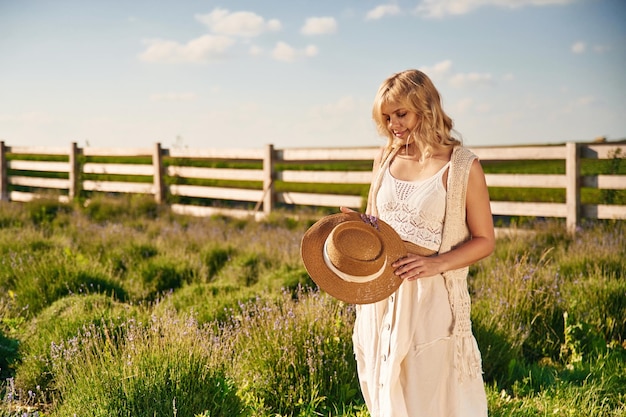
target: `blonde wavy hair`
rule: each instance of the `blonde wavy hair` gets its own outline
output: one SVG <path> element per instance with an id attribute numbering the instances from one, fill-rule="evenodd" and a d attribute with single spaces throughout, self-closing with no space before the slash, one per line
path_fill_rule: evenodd
<path id="1" fill-rule="evenodd" d="M 384 150 L 387 154 L 400 147 L 412 142 L 416 144 L 421 159 L 428 157 L 438 150 L 462 144 L 453 127 L 453 121 L 444 111 L 439 93 L 428 76 L 419 70 L 411 69 L 393 75 L 385 80 L 380 86 L 373 104 L 372 115 L 380 135 L 388 139 Z M 382 106 L 393 103 L 417 114 L 419 120 L 416 127 L 409 137 L 406 142 L 394 136 L 388 125 L 387 117 L 382 112 Z"/>

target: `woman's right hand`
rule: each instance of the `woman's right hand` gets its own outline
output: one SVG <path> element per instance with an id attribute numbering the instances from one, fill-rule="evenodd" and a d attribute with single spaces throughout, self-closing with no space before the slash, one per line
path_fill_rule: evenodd
<path id="1" fill-rule="evenodd" d="M 347 207 L 341 206 L 340 209 L 341 212 L 344 213 L 355 213 L 356 211 Z"/>

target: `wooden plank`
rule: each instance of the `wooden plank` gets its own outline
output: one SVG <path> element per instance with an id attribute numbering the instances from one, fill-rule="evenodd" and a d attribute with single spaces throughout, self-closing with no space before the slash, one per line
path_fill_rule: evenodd
<path id="1" fill-rule="evenodd" d="M 471 147 L 470 150 L 476 154 L 481 160 L 544 160 L 565 159 L 565 146 L 531 146 L 525 147 L 521 146 L 519 147 Z"/>
<path id="2" fill-rule="evenodd" d="M 10 169 L 17 170 L 37 171 L 46 172 L 64 172 L 68 173 L 70 166 L 68 162 L 37 161 L 17 160 L 12 160 L 7 162 Z"/>
<path id="3" fill-rule="evenodd" d="M 544 188 L 565 188 L 566 184 L 566 177 L 563 175 L 550 175 L 528 174 L 485 174 L 487 185 L 491 187 L 521 187 Z"/>
<path id="4" fill-rule="evenodd" d="M 161 145 L 160 143 L 156 143 L 153 149 L 152 159 L 153 179 L 153 183 L 154 197 L 157 204 L 161 204 L 165 202 L 165 191 L 164 172 L 162 158 L 163 158 Z"/>
<path id="5" fill-rule="evenodd" d="M 263 212 L 238 209 L 219 208 L 214 207 L 174 204 L 171 207 L 172 211 L 178 214 L 195 216 L 200 217 L 208 217 L 216 215 L 222 215 L 242 219 L 251 219 L 259 221 L 265 218 L 266 216 Z"/>
<path id="6" fill-rule="evenodd" d="M 598 175 L 596 176 L 585 176 L 581 177 L 581 187 L 587 187 L 601 189 L 626 189 L 626 177 L 622 175 Z"/>
<path id="7" fill-rule="evenodd" d="M 9 179 L 9 184 L 28 187 L 41 188 L 68 189 L 69 185 L 69 180 L 65 179 L 48 178 L 15 176 L 11 176 Z"/>
<path id="8" fill-rule="evenodd" d="M 368 148 L 305 148 L 283 149 L 276 150 L 277 160 L 288 161 L 338 161 L 361 160 L 373 160 L 376 154 L 381 149 L 378 147 L 372 147 Z"/>
<path id="9" fill-rule="evenodd" d="M 565 217 L 567 213 L 565 204 L 557 203 L 517 202 L 491 201 L 491 210 L 493 215 L 512 215 L 527 216 L 550 217 Z"/>
<path id="10" fill-rule="evenodd" d="M 626 220 L 626 206 L 622 205 L 582 205 L 581 209 L 582 217 L 594 219 L 617 219 Z"/>
<path id="11" fill-rule="evenodd" d="M 0 201 L 9 201 L 8 184 L 8 174 L 6 154 L 6 150 L 7 148 L 4 142 L 0 140 Z"/>
<path id="12" fill-rule="evenodd" d="M 276 153 L 273 145 L 269 144 L 265 146 L 263 164 L 263 196 L 262 201 L 258 201 L 255 210 L 258 210 L 262 203 L 263 211 L 266 215 L 270 215 L 274 207 L 275 200 L 274 198 L 275 190 L 274 185 L 275 165 Z"/>
<path id="13" fill-rule="evenodd" d="M 172 195 L 192 197 L 229 200 L 259 202 L 263 197 L 263 191 L 261 190 L 238 189 L 217 187 L 210 187 L 173 184 L 169 186 L 169 190 Z"/>
<path id="14" fill-rule="evenodd" d="M 522 229 L 514 227 L 513 228 L 499 227 L 495 227 L 494 230 L 496 239 L 516 237 L 530 237 L 534 236 L 537 232 L 536 230 L 532 230 Z"/>
<path id="15" fill-rule="evenodd" d="M 109 181 L 96 181 L 88 180 L 83 182 L 83 189 L 87 191 L 107 192 L 128 193 L 150 194 L 154 194 L 154 187 L 152 183 L 119 182 Z"/>
<path id="16" fill-rule="evenodd" d="M 580 146 L 576 143 L 571 142 L 566 144 L 566 185 L 565 189 L 566 197 L 566 229 L 571 233 L 575 233 L 577 227 L 580 223 L 580 210 L 581 198 L 580 175 Z"/>
<path id="17" fill-rule="evenodd" d="M 167 169 L 167 175 L 173 177 L 192 178 L 230 180 L 253 181 L 262 181 L 263 177 L 263 170 L 245 169 L 232 169 L 210 168 L 175 166 L 169 166 Z"/>
<path id="18" fill-rule="evenodd" d="M 355 171 L 282 171 L 276 173 L 276 179 L 288 182 L 321 183 L 354 184 L 370 184 L 372 175 L 370 171 L 363 172 Z"/>
<path id="19" fill-rule="evenodd" d="M 10 201 L 19 202 L 29 202 L 38 199 L 42 198 L 44 196 L 34 193 L 23 192 L 17 191 L 11 191 L 10 194 Z M 58 201 L 62 203 L 69 203 L 69 197 L 64 195 L 58 195 Z"/>
<path id="20" fill-rule="evenodd" d="M 79 185 L 80 187 L 79 158 L 79 150 L 76 142 L 72 142 L 70 149 L 68 160 L 69 173 L 68 174 L 68 198 L 71 200 L 79 196 L 80 190 Z"/>
<path id="21" fill-rule="evenodd" d="M 101 174 L 124 175 L 137 175 L 152 176 L 154 173 L 154 169 L 152 165 L 142 164 L 120 164 L 98 163 L 85 163 L 83 167 L 83 173 L 90 174 Z"/>
<path id="22" fill-rule="evenodd" d="M 212 159 L 247 160 L 262 160 L 264 155 L 264 149 L 171 149 L 165 153 L 169 156 L 179 158 L 191 158 L 195 159 L 200 158 Z"/>
<path id="23" fill-rule="evenodd" d="M 121 156 L 128 157 L 143 157 L 141 156 L 151 157 L 154 150 L 150 147 L 142 148 L 137 147 L 133 148 L 100 148 L 86 147 L 88 148 L 83 148 L 82 153 L 85 156 L 113 156 L 117 157 Z"/>
<path id="24" fill-rule="evenodd" d="M 69 151 L 69 148 L 63 147 L 49 147 L 33 146 L 29 147 L 21 146 L 14 146 L 8 147 L 7 145 L 6 151 L 13 154 L 44 155 L 68 155 Z"/>
<path id="25" fill-rule="evenodd" d="M 277 193 L 276 197 L 277 201 L 288 204 L 333 207 L 338 207 L 343 206 L 360 209 L 364 199 L 360 196 L 340 195 L 326 194 L 301 193 L 293 192 L 283 192 L 281 193 Z"/>
<path id="26" fill-rule="evenodd" d="M 11 191 L 9 194 L 9 201 L 22 202 L 27 202 L 31 201 L 36 198 L 37 198 L 37 194 L 17 191 Z"/>

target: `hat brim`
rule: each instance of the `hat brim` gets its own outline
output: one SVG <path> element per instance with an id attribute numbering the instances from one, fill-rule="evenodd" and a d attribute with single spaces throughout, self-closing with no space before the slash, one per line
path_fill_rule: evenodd
<path id="1" fill-rule="evenodd" d="M 407 255 L 407 249 L 403 241 L 393 228 L 378 218 L 378 231 L 383 242 L 387 259 L 386 265 L 380 276 L 368 282 L 360 283 L 345 281 L 329 269 L 324 260 L 323 249 L 327 237 L 336 226 L 347 221 L 362 221 L 359 213 L 337 213 L 323 218 L 310 227 L 305 233 L 301 242 L 301 256 L 307 271 L 315 283 L 324 291 L 330 295 L 344 302 L 356 304 L 365 304 L 377 302 L 386 298 L 396 291 L 403 281 L 400 277 L 396 276 L 392 264 L 397 260 Z"/>

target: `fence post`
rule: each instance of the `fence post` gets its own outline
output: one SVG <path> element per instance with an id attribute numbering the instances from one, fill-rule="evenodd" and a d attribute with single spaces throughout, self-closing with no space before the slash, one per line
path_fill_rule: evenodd
<path id="1" fill-rule="evenodd" d="M 155 201 L 159 204 L 162 204 L 164 201 L 164 182 L 163 175 L 162 154 L 161 145 L 160 143 L 156 143 L 154 148 L 152 160 L 153 162 L 153 173 L 154 171 L 153 180 L 155 197 Z"/>
<path id="2" fill-rule="evenodd" d="M 265 149 L 265 153 L 263 161 L 263 208 L 264 214 L 268 215 L 272 212 L 274 203 L 274 186 L 273 182 L 274 176 L 274 148 L 272 144 L 268 144 Z"/>
<path id="3" fill-rule="evenodd" d="M 572 142 L 566 143 L 566 227 L 569 233 L 575 233 L 577 227 L 580 221 L 580 214 L 581 210 L 580 203 L 580 147 L 578 143 Z"/>
<path id="4" fill-rule="evenodd" d="M 9 201 L 8 192 L 8 168 L 6 158 L 6 149 L 4 141 L 0 141 L 0 201 Z"/>
<path id="5" fill-rule="evenodd" d="M 72 142 L 70 147 L 69 160 L 69 185 L 68 196 L 70 201 L 75 199 L 79 195 L 78 188 L 79 174 L 78 169 L 79 165 L 77 155 L 78 157 L 78 148 L 76 142 Z"/>

